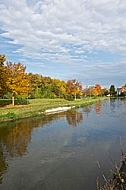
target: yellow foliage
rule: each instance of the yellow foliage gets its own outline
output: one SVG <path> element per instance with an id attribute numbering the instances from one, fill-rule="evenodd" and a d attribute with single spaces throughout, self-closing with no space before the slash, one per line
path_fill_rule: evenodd
<path id="1" fill-rule="evenodd" d="M 25 73 L 26 67 L 22 65 L 20 64 L 22 63 L 19 63 L 15 64 L 17 63 L 11 64 L 13 63 L 9 62 L 8 61 L 6 69 L 7 73 L 7 82 L 6 82 L 8 90 L 14 95 L 23 94 L 27 94 L 28 92 L 29 79 L 27 74 Z"/>

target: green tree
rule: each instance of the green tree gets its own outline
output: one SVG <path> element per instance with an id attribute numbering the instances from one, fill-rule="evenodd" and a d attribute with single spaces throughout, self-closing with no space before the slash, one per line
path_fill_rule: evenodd
<path id="1" fill-rule="evenodd" d="M 62 98 L 66 96 L 66 82 L 62 80 L 57 79 L 53 79 L 53 88 L 54 96 L 57 97 Z"/>
<path id="2" fill-rule="evenodd" d="M 29 96 L 32 98 L 41 98 L 42 96 L 42 89 L 44 88 L 43 85 L 44 87 L 43 77 L 40 75 L 38 74 L 34 74 L 30 73 L 28 74 L 30 83 L 29 84 Z"/>
<path id="3" fill-rule="evenodd" d="M 116 94 L 115 87 L 116 86 L 112 85 L 110 87 L 110 95 L 113 96 Z"/>
<path id="4" fill-rule="evenodd" d="M 49 77 L 44 77 L 45 87 L 45 93 L 44 91 L 45 95 L 45 98 L 54 98 L 53 86 L 53 82 L 52 78 L 48 76 Z"/>
<path id="5" fill-rule="evenodd" d="M 109 93 L 109 89 L 105 88 L 103 88 L 103 95 L 107 96 Z"/>

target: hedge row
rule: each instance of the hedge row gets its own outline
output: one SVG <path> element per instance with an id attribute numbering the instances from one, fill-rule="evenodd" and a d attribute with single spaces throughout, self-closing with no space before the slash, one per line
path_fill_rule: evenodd
<path id="1" fill-rule="evenodd" d="M 0 107 L 4 107 L 4 106 L 12 104 L 12 100 L 10 99 L 0 99 Z M 26 99 L 23 99 L 19 100 L 15 99 L 15 105 L 27 105 L 27 103 L 28 103 Z"/>

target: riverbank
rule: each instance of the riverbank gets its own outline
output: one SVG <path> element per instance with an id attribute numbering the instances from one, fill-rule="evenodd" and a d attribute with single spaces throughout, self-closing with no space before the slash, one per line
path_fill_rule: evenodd
<path id="1" fill-rule="evenodd" d="M 29 100 L 28 99 L 29 103 L 28 105 L 17 105 L 13 107 L 12 105 L 7 106 L 2 108 L 0 108 L 0 122 L 12 121 L 13 120 L 20 119 L 24 118 L 31 117 L 44 114 L 51 114 L 63 111 L 66 111 L 73 108 L 74 107 L 80 107 L 100 101 L 107 99 L 107 97 L 98 97 L 96 98 L 87 98 L 81 99 L 74 101 L 70 101 L 63 99 L 35 99 Z"/>

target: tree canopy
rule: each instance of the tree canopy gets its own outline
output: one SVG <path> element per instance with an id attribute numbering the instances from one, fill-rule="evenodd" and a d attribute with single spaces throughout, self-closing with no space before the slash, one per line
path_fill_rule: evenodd
<path id="1" fill-rule="evenodd" d="M 116 86 L 112 85 L 110 87 L 110 95 L 113 96 L 115 95 L 116 91 L 115 92 L 115 87 Z"/>
<path id="2" fill-rule="evenodd" d="M 103 89 L 102 88 L 100 84 L 98 84 L 84 88 L 81 83 L 75 79 L 70 79 L 67 81 L 61 80 L 56 78 L 52 79 L 51 77 L 47 76 L 39 75 L 41 74 L 26 73 L 26 66 L 25 66 L 19 62 L 18 63 L 14 63 L 7 61 L 6 63 L 6 57 L 4 54 L 0 54 L 0 97 L 5 98 L 7 98 L 12 97 L 13 101 L 12 101 L 14 106 L 14 97 L 35 98 L 60 98 L 75 99 L 87 96 L 95 96 L 105 95 L 109 93 L 109 91 L 112 96 L 116 93 L 114 85 L 111 85 L 109 90 Z"/>
<path id="3" fill-rule="evenodd" d="M 6 73 L 6 66 L 5 68 L 4 63 L 6 60 L 6 56 L 4 54 L 0 54 L 0 95 L 3 97 L 6 92 L 7 88 L 6 90 L 6 82 L 7 78 Z"/>

